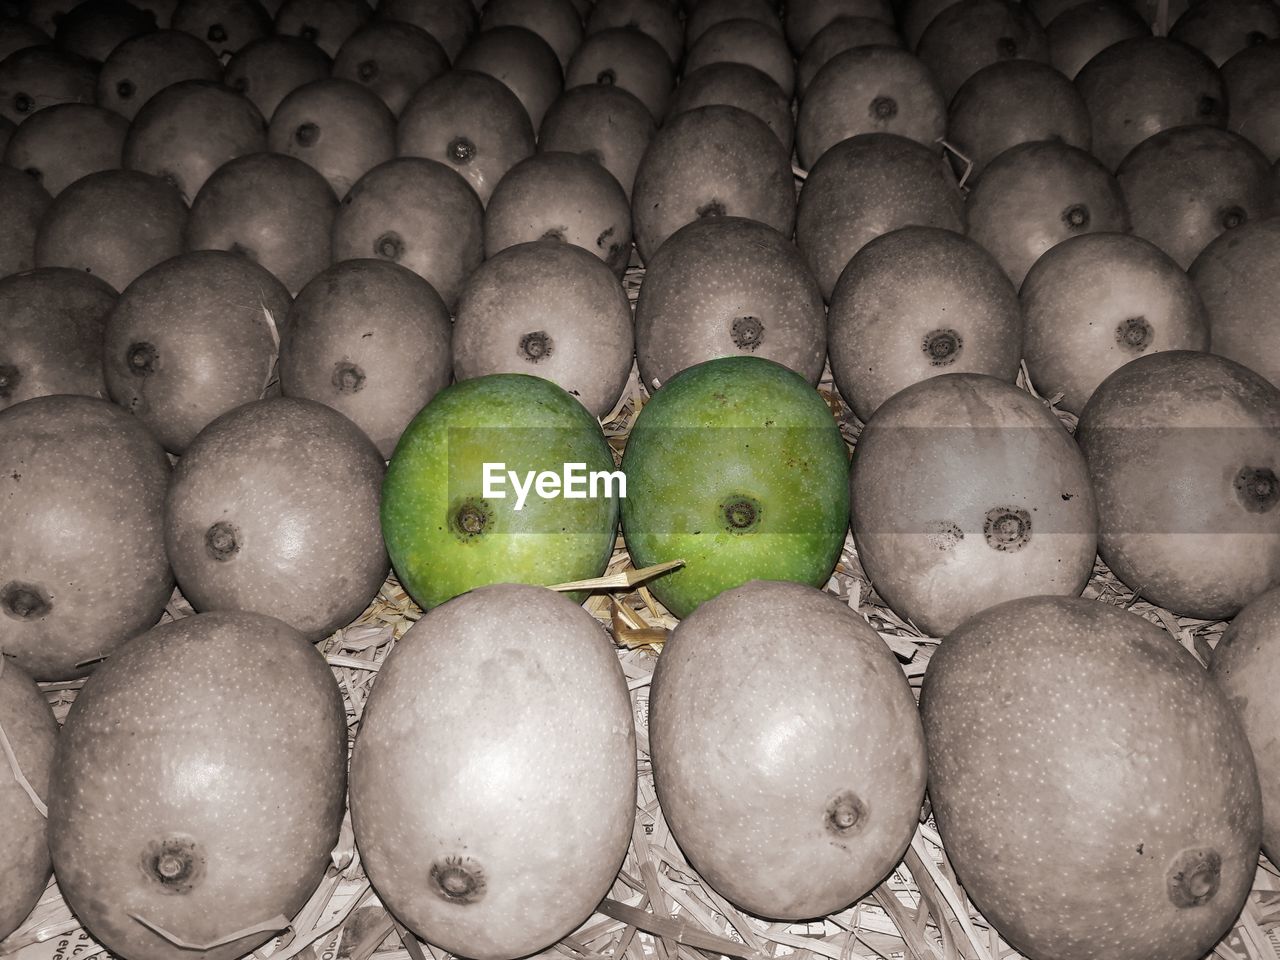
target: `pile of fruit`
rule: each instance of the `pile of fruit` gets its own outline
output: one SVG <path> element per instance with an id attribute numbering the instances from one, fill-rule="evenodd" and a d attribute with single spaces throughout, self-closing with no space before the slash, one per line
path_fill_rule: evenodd
<path id="1" fill-rule="evenodd" d="M 107 952 L 124 960 L 318 956 L 512 960 L 544 952 L 575 960 L 907 956 L 914 960 L 1259 958 L 1280 919 L 1280 745 L 1280 324 L 1280 6 L 1273 0 L 135 0 L 0 0 L 0 958 Z"/>

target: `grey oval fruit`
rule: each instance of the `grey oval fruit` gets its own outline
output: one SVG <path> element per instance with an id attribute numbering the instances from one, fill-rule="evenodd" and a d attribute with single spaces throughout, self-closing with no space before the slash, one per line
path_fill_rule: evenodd
<path id="1" fill-rule="evenodd" d="M 499 584 L 477 588 L 435 608 L 397 642 L 365 707 L 351 765 L 351 820 L 364 866 L 382 902 L 418 936 L 446 950 L 482 960 L 512 960 L 548 947 L 584 922 L 614 881 L 628 846 L 635 813 L 636 757 L 631 701 L 612 643 L 594 618 L 570 600 L 541 586 Z"/>
<path id="2" fill-rule="evenodd" d="M 706 601 L 678 625 L 664 646 L 650 685 L 648 729 L 655 784 L 666 821 L 684 853 L 705 881 L 737 907 L 768 918 L 799 920 L 835 913 L 866 894 L 899 862 L 915 830 L 925 787 L 925 741 L 913 694 L 894 655 L 862 617 L 841 600 L 800 583 L 753 581 Z"/>

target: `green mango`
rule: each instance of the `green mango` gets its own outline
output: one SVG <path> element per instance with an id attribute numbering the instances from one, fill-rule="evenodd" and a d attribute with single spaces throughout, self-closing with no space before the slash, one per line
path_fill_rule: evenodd
<path id="1" fill-rule="evenodd" d="M 821 588 L 835 569 L 846 534 L 849 509 L 848 452 L 829 406 L 803 377 L 780 364 L 754 356 L 729 356 L 688 367 L 659 388 L 635 419 L 622 462 L 628 488 L 621 507 L 623 534 L 631 557 L 637 568 L 681 558 L 685 566 L 651 581 L 650 589 L 672 614 L 683 619 L 705 600 L 754 579 L 794 581 Z"/>
<path id="2" fill-rule="evenodd" d="M 437 394 L 406 427 L 390 460 L 382 489 L 381 524 L 390 559 L 402 586 L 426 610 L 479 586 L 499 582 L 551 585 L 597 577 L 605 570 L 615 545 L 622 481 L 599 423 L 576 398 L 546 379 L 523 374 L 494 374 L 456 383 Z"/>

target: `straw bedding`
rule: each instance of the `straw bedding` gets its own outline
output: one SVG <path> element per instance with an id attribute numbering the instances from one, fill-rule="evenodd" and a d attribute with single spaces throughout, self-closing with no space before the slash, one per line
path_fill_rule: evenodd
<path id="1" fill-rule="evenodd" d="M 605 575 L 613 585 L 591 595 L 585 607 L 610 631 L 633 697 L 637 729 L 638 797 L 632 845 L 611 893 L 586 924 L 544 954 L 550 960 L 706 960 L 720 955 L 749 960 L 787 956 L 800 960 L 871 958 L 918 960 L 1001 960 L 1018 956 L 1001 941 L 969 903 L 948 864 L 931 820 L 920 825 L 901 866 L 869 896 L 842 912 L 809 924 L 770 923 L 741 914 L 701 882 L 685 861 L 665 825 L 655 797 L 646 737 L 648 684 L 664 638 L 676 622 L 638 582 L 620 539 Z M 382 909 L 364 874 L 347 819 L 325 880 L 289 929 L 255 953 L 265 960 L 446 960 L 447 954 L 417 940 Z M 391 575 L 364 614 L 320 645 L 342 689 L 352 740 L 381 662 L 421 612 Z M 897 656 L 916 693 L 936 642 L 892 614 L 874 594 L 858 562 L 851 534 L 827 590 L 863 613 Z M 52 883 L 27 923 L 0 944 L 0 957 L 15 960 L 84 960 L 103 951 L 79 926 Z M 1220 960 L 1280 960 L 1280 871 L 1262 858 L 1251 895 L 1235 929 L 1214 950 Z M 1226 624 L 1179 618 L 1136 597 L 1098 561 L 1084 596 L 1131 609 L 1164 627 L 1203 661 Z M 628 387 L 603 429 L 618 456 L 642 397 L 634 368 Z M 837 394 L 828 372 L 819 385 L 850 444 L 855 443 L 859 424 Z M 84 680 L 41 685 L 61 722 Z M 163 619 L 191 615 L 191 608 L 176 590 Z M 633 265 L 623 280 L 633 303 L 644 271 Z M 1069 428 L 1075 418 L 1060 413 Z M 1032 390 L 1024 375 L 1019 385 Z"/>

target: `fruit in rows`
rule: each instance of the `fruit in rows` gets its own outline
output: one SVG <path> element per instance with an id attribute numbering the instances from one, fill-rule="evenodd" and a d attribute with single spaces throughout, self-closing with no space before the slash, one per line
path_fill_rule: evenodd
<path id="1" fill-rule="evenodd" d="M 749 355 L 771 360 L 792 369 L 815 386 L 823 370 L 828 337 L 821 296 L 813 277 L 795 246 L 780 231 L 752 219 L 724 216 L 696 220 L 679 229 L 660 246 L 648 263 L 635 308 L 636 358 L 642 384 L 651 392 L 687 367 L 722 356 Z"/>
<path id="2" fill-rule="evenodd" d="M 977 615 L 948 636 L 930 660 L 921 695 L 933 813 L 950 860 L 975 905 L 1013 949 L 1030 958 L 1137 960 L 1157 955 L 1176 960 L 1199 959 L 1229 930 L 1244 903 L 1257 869 L 1260 829 L 1258 782 L 1249 744 L 1230 704 L 1195 658 L 1164 630 L 1132 613 L 1086 598 L 1032 597 L 1002 604 Z"/>
<path id="3" fill-rule="evenodd" d="M 1263 823 L 1262 846 L 1269 859 L 1280 854 L 1280 809 L 1277 805 L 1280 786 L 1280 744 L 1272 734 L 1276 724 L 1274 698 L 1270 695 L 1275 672 L 1276 645 L 1280 640 L 1280 589 L 1273 588 L 1251 601 L 1233 619 L 1213 650 L 1209 665 L 1210 674 L 1227 696 L 1239 716 L 1251 745 L 1261 787 Z"/>
<path id="4" fill-rule="evenodd" d="M 59 19 L 54 36 L 55 44 L 67 53 L 82 57 L 100 65 L 119 43 L 156 30 L 155 17 L 127 0 L 81 0 Z"/>
<path id="5" fill-rule="evenodd" d="M 1144 238 L 1120 233 L 1091 233 L 1065 240 L 1043 255 L 1030 270 L 1020 290 L 1024 328 L 1023 354 L 1031 380 L 1044 397 L 1062 396 L 1055 405 L 1078 416 L 1099 384 L 1116 369 L 1139 356 L 1165 350 L 1204 350 L 1209 348 L 1210 317 L 1186 273 L 1169 256 Z"/>
<path id="6" fill-rule="evenodd" d="M 719 62 L 740 62 L 754 67 L 771 76 L 789 100 L 795 88 L 795 69 L 792 56 L 785 40 L 772 28 L 753 19 L 741 17 L 722 21 L 708 28 L 686 53 L 683 69 L 686 75 L 708 64 Z"/>
<path id="7" fill-rule="evenodd" d="M 523 27 L 492 27 L 481 32 L 458 57 L 454 67 L 461 70 L 472 70 L 490 75 L 499 80 L 517 96 L 529 117 L 535 132 L 546 111 L 562 91 L 563 81 L 562 69 L 553 49 L 536 34 Z"/>
<path id="8" fill-rule="evenodd" d="M 1088 152 L 1091 144 L 1091 126 L 1088 112 L 1077 90 L 1057 69 L 1038 61 L 1023 59 L 1000 60 L 981 68 L 963 83 L 950 103 L 946 120 L 946 136 L 958 155 L 970 162 L 969 176 L 976 179 L 993 160 L 1006 150 L 1021 143 L 1042 140 L 1057 140 Z"/>
<path id="9" fill-rule="evenodd" d="M 270 272 L 241 255 L 222 251 L 207 250 L 184 253 L 160 263 L 130 283 L 108 316 L 104 338 L 104 370 L 111 398 L 141 421 L 168 451 L 180 455 L 202 429 L 222 413 L 261 397 L 273 385 L 280 338 L 290 304 L 288 291 Z"/>
<path id="10" fill-rule="evenodd" d="M 1248 223 L 1215 238 L 1191 264 L 1189 275 L 1207 310 L 1211 352 L 1243 364 L 1280 388 L 1280 333 L 1271 320 L 1280 292 L 1280 275 L 1275 268 L 1280 251 L 1280 218 L 1273 217 Z"/>
<path id="11" fill-rule="evenodd" d="M 811 168 L 827 149 L 841 141 L 860 134 L 880 132 L 901 135 L 934 149 L 947 132 L 947 104 L 933 75 L 920 59 L 896 46 L 872 45 L 853 48 L 833 56 L 815 75 L 800 106 L 796 123 L 797 156 L 801 167 Z"/>
<path id="12" fill-rule="evenodd" d="M 487 74 L 455 68 L 423 85 L 406 104 L 396 129 L 396 148 L 399 156 L 423 157 L 451 165 L 474 189 L 482 203 L 486 203 L 496 185 L 511 167 L 535 151 L 534 131 L 527 112 L 517 96 L 499 80 Z"/>
<path id="13" fill-rule="evenodd" d="M 398 116 L 413 93 L 428 81 L 446 72 L 450 65 L 444 50 L 430 34 L 411 23 L 381 18 L 377 18 L 352 33 L 337 52 L 333 62 L 332 75 L 337 78 L 359 82 L 380 97 L 394 115 Z"/>
<path id="14" fill-rule="evenodd" d="M 1224 128 L 1228 115 L 1225 84 L 1215 64 L 1196 49 L 1168 37 L 1140 36 L 1114 43 L 1088 61 L 1074 78 L 1092 120 L 1092 153 L 1109 169 L 1114 170 L 1136 145 L 1162 130 L 1186 124 L 1203 124 Z"/>
<path id="15" fill-rule="evenodd" d="M 585 249 L 604 262 L 617 277 L 621 278 L 629 262 L 632 245 L 631 206 L 616 178 L 596 162 L 575 152 L 540 151 L 514 165 L 503 177 L 490 198 L 483 221 L 486 256 L 491 257 L 511 245 L 543 239 L 563 241 Z"/>
<path id="16" fill-rule="evenodd" d="M 340 204 L 333 228 L 333 256 L 335 261 L 374 257 L 402 265 L 427 280 L 452 310 L 467 278 L 483 260 L 483 207 L 475 191 L 451 165 L 418 157 L 399 157 L 378 165 L 358 180 Z"/>
<path id="17" fill-rule="evenodd" d="M 52 200 L 48 192 L 36 181 L 22 171 L 0 163 L 0 277 L 32 269 L 35 265 L 35 245 L 39 226 Z"/>
<path id="18" fill-rule="evenodd" d="M 668 0 L 596 0 L 585 21 L 585 34 L 588 38 L 593 34 L 607 29 L 622 28 L 637 30 L 655 39 L 662 47 L 672 65 L 679 66 L 684 52 L 684 28 Z"/>
<path id="19" fill-rule="evenodd" d="M 173 11 L 170 27 L 185 31 L 205 41 L 216 56 L 225 61 L 227 55 L 233 55 L 253 41 L 270 36 L 273 32 L 273 11 L 258 0 L 180 0 Z M 280 0 L 273 0 L 272 6 L 278 8 Z"/>
<path id="20" fill-rule="evenodd" d="M 914 833 L 925 788 L 925 745 L 914 697 L 893 654 L 866 621 L 841 600 L 801 584 L 756 580 L 707 601 L 678 625 L 665 644 L 651 683 L 648 732 L 655 785 L 665 818 L 681 850 L 708 885 L 739 908 L 767 918 L 802 920 L 840 911 L 875 887 L 900 860 Z"/>
<path id="21" fill-rule="evenodd" d="M 1222 77 L 1226 85 L 1230 107 L 1228 129 L 1245 136 L 1260 149 L 1271 164 L 1280 159 L 1280 38 L 1245 48 L 1221 66 Z"/>
<path id="22" fill-rule="evenodd" d="M 899 13 L 897 18 L 907 50 L 917 51 L 921 37 L 927 28 L 939 14 L 959 0 L 899 0 Z"/>
<path id="23" fill-rule="evenodd" d="M 741 108 L 763 120 L 775 134 L 789 157 L 792 150 L 795 128 L 790 101 L 774 81 L 760 70 L 743 63 L 719 62 L 700 67 L 683 78 L 668 106 L 668 118 L 690 109 L 713 104 L 724 104 Z"/>
<path id="24" fill-rule="evenodd" d="M 180 590 L 196 611 L 245 611 L 275 616 L 315 643 L 354 621 L 369 604 L 386 578 L 389 566 L 379 526 L 378 503 L 384 460 L 371 440 L 348 418 L 320 402 L 294 397 L 274 397 L 237 406 L 207 425 L 185 449 L 167 491 L 164 512 L 165 543 Z"/>
<path id="25" fill-rule="evenodd" d="M 1049 249 L 1068 238 L 1095 232 L 1129 232 L 1130 219 L 1123 191 L 1117 180 L 1093 155 L 1082 149 L 1057 141 L 1034 141 L 1016 145 L 996 157 L 986 168 L 967 198 L 969 236 L 984 246 L 1002 266 L 1015 285 L 1020 287 L 1032 265 Z"/>
<path id="26" fill-rule="evenodd" d="M 223 65 L 204 42 L 188 33 L 177 30 L 157 30 L 122 42 L 110 52 L 97 75 L 96 86 L 96 103 L 115 112 L 130 122 L 152 96 L 174 83 L 192 79 L 220 82 L 223 78 Z"/>
<path id="27" fill-rule="evenodd" d="M 1280 9 L 1271 0 L 1199 0 L 1179 16 L 1170 29 L 1169 36 L 1196 48 L 1205 54 L 1219 67 L 1241 50 L 1280 36 Z"/>
<path id="28" fill-rule="evenodd" d="M 105 656 L 158 621 L 172 593 L 173 578 L 164 549 L 162 522 L 163 501 L 170 476 L 169 459 L 146 427 L 108 401 L 85 396 L 60 395 L 34 398 L 0 411 L 0 618 L 0 648 L 38 681 L 55 681 L 84 676 Z"/>
<path id="29" fill-rule="evenodd" d="M 852 530 L 860 561 L 876 591 L 897 614 L 931 636 L 944 637 L 976 612 L 1010 598 L 1042 595 L 1079 596 L 1090 578 L 1096 552 L 1098 513 L 1085 460 L 1049 407 L 1011 383 L 981 374 L 957 373 L 932 377 L 908 387 L 881 404 L 860 435 L 851 470 Z"/>
<path id="30" fill-rule="evenodd" d="M 1279 210 L 1272 191 L 1270 166 L 1262 152 L 1240 134 L 1201 125 L 1189 125 L 1162 131 L 1135 147 L 1119 166 L 1115 175 L 1125 194 L 1134 233 L 1157 244 L 1185 270 L 1211 240 L 1250 221 L 1267 218 Z"/>
<path id="31" fill-rule="evenodd" d="M 189 212 L 178 189 L 162 178 L 133 170 L 113 169 L 90 174 L 65 187 L 49 206 L 41 220 L 35 243 L 35 266 L 68 266 L 98 275 L 118 291 L 123 291 L 138 275 L 182 251 L 182 240 Z"/>
<path id="32" fill-rule="evenodd" d="M 276 34 L 298 36 L 315 44 L 333 59 L 347 39 L 371 19 L 374 10 L 366 0 L 284 0 L 274 18 Z"/>
<path id="33" fill-rule="evenodd" d="M 578 928 L 610 889 L 627 851 L 635 816 L 635 734 L 628 686 L 610 641 L 595 619 L 569 600 L 541 587 L 501 584 L 478 588 L 428 613 L 399 640 L 384 664 L 364 711 L 351 762 L 351 816 L 362 863 L 382 902 L 421 939 L 480 960 L 508 960 L 540 951 Z"/>
<path id="34" fill-rule="evenodd" d="M 528 374 L 552 381 L 578 399 L 595 418 L 606 418 L 625 389 L 634 354 L 631 310 L 624 290 L 613 272 L 592 253 L 577 245 L 546 239 L 511 245 L 489 257 L 468 279 L 457 306 L 453 334 L 453 371 L 458 382 L 492 374 Z"/>
<path id="35" fill-rule="evenodd" d="M 313 44 L 299 38 L 274 35 L 249 42 L 226 62 L 224 82 L 250 100 L 266 118 L 271 118 L 282 100 L 296 89 L 309 83 L 330 77 L 331 59 Z"/>
<path id="36" fill-rule="evenodd" d="M 434 0 L 426 4 L 418 0 L 380 0 L 376 7 L 375 17 L 408 22 L 420 27 L 440 43 L 452 64 L 477 30 L 479 15 L 471 0 Z"/>
<path id="37" fill-rule="evenodd" d="M 675 81 L 674 70 L 660 43 L 642 32 L 623 28 L 613 28 L 597 32 L 586 38 L 574 52 L 565 69 L 564 84 L 567 91 L 586 85 L 598 85 L 617 88 L 633 95 L 645 106 L 652 120 L 664 118 Z"/>
<path id="38" fill-rule="evenodd" d="M 1160 0 L 1127 0 L 1131 5 L 1148 24 L 1154 29 L 1163 23 L 1166 28 L 1177 20 L 1192 5 L 1199 0 L 1169 0 L 1166 14 L 1162 16 Z"/>
<path id="39" fill-rule="evenodd" d="M 1069 10 L 1088 2 L 1090 0 L 1027 0 L 1027 8 L 1041 25 L 1047 27 L 1055 19 L 1063 13 Z"/>
<path id="40" fill-rule="evenodd" d="M 65 102 L 93 103 L 96 80 L 95 66 L 82 58 L 62 52 L 51 44 L 19 49 L 0 62 L 0 116 L 18 125 L 29 115 L 41 109 Z"/>
<path id="41" fill-rule="evenodd" d="M 114 954 L 142 960 L 171 960 L 190 955 L 192 943 L 207 960 L 234 960 L 270 940 L 300 910 L 324 877 L 343 818 L 347 732 L 342 697 L 325 659 L 299 633 L 274 618 L 239 611 L 193 615 L 154 628 L 118 650 L 80 691 L 58 738 L 49 799 L 49 844 L 60 890 L 88 933 Z"/>
<path id="42" fill-rule="evenodd" d="M 538 134 L 537 149 L 543 151 L 564 151 L 580 153 L 598 162 L 616 178 L 630 202 L 637 167 L 656 129 L 653 117 L 642 101 L 620 86 L 593 84 L 566 90 L 548 110 Z"/>
<path id="43" fill-rule="evenodd" d="M 547 42 L 555 52 L 562 69 L 566 67 L 572 55 L 583 40 L 583 24 L 570 0 L 486 0 L 481 11 L 480 28 L 484 30 L 500 26 L 519 26 L 530 30 Z"/>
<path id="44" fill-rule="evenodd" d="M 855 254 L 873 238 L 908 225 L 934 226 L 961 233 L 965 232 L 965 201 L 949 166 L 936 150 L 895 134 L 873 133 L 850 138 L 830 148 L 810 171 L 800 192 L 796 222 L 796 242 L 813 272 L 824 298 L 829 301 L 839 276 Z"/>
<path id="45" fill-rule="evenodd" d="M 707 216 L 738 216 L 758 220 L 790 237 L 796 217 L 796 197 L 789 157 L 765 122 L 738 107 L 717 104 L 691 109 L 671 118 L 653 137 L 638 167 L 632 197 L 633 223 L 636 248 L 646 262 L 669 236 L 686 224 Z"/>
<path id="46" fill-rule="evenodd" d="M 903 41 L 894 25 L 881 19 L 863 16 L 839 16 L 820 30 L 805 47 L 797 63 L 796 72 L 796 91 L 802 102 L 811 80 L 826 62 L 837 54 L 856 47 L 867 45 L 884 45 L 902 47 Z"/>
<path id="47" fill-rule="evenodd" d="M 480 585 L 507 581 L 552 585 L 594 578 L 604 571 L 614 546 L 618 515 L 618 485 L 608 477 L 584 498 L 544 495 L 528 485 L 540 473 L 567 472 L 565 464 L 584 465 L 578 479 L 614 471 L 613 458 L 598 422 L 576 398 L 544 378 L 522 374 L 495 374 L 457 383 L 439 392 L 407 426 L 391 459 L 382 490 L 382 528 L 394 570 L 411 597 L 427 610 Z M 495 465 L 486 479 L 485 463 Z"/>
<path id="48" fill-rule="evenodd" d="M 1280 389 L 1241 364 L 1211 354 L 1192 351 L 1165 351 L 1132 360 L 1103 380 L 1081 414 L 1076 437 L 1087 458 L 1100 509 L 1099 552 L 1104 562 L 1124 583 L 1148 601 L 1178 615 L 1206 619 L 1226 619 L 1280 580 Z"/>
<path id="49" fill-rule="evenodd" d="M 658 389 L 636 417 L 621 462 L 629 484 L 622 505 L 622 525 L 628 551 L 636 568 L 681 559 L 684 565 L 649 582 L 650 591 L 677 618 L 687 617 L 704 601 L 753 579 L 787 580 L 819 587 L 826 583 L 837 563 L 848 526 L 847 451 L 827 402 L 799 374 L 772 361 L 752 356 L 727 356 L 684 369 Z"/>
<path id="50" fill-rule="evenodd" d="M 268 149 L 267 122 L 250 100 L 218 83 L 205 80 L 186 80 L 166 87 L 146 102 L 132 121 L 123 149 L 123 167 L 170 180 L 188 203 L 194 198 L 210 175 L 226 162 L 239 156 Z"/>
<path id="51" fill-rule="evenodd" d="M 48 787 L 59 729 L 51 708 L 34 681 L 14 661 L 0 659 L 0 728 L 13 755 L 6 765 L 11 765 L 14 772 L 0 780 L 0 829 L 0 936 L 3 940 L 24 924 L 43 894 L 53 872 L 47 844 L 47 820 L 35 802 L 44 803 L 49 796 Z M 18 781 L 17 772 L 28 782 L 26 788 Z"/>
<path id="52" fill-rule="evenodd" d="M 229 161 L 211 175 L 194 199 L 185 232 L 185 246 L 187 250 L 216 249 L 240 253 L 269 270 L 293 294 L 331 262 L 331 233 L 338 202 L 324 177 L 301 160 L 281 153 L 253 153 Z"/>
<path id="53" fill-rule="evenodd" d="M 365 173 L 396 156 L 396 119 L 379 96 L 358 82 L 334 77 L 313 81 L 295 89 L 282 99 L 272 116 L 267 137 L 268 148 L 272 151 L 300 159 L 324 176 L 336 197 L 342 200 Z"/>
<path id="54" fill-rule="evenodd" d="M 0 277 L 0 410 L 34 397 L 55 394 L 79 394 L 104 399 L 108 397 L 103 371 L 102 353 L 105 317 L 117 299 L 116 292 L 103 280 L 70 268 L 51 267 Z"/>
<path id="55" fill-rule="evenodd" d="M 77 0 L 30 0 L 22 14 L 26 20 L 39 29 L 50 38 L 55 34 L 57 21 L 73 7 Z"/>
<path id="56" fill-rule="evenodd" d="M 984 373 L 1012 383 L 1018 375 L 1023 326 L 1016 290 L 995 260 L 977 243 L 953 231 L 929 226 L 906 226 L 873 239 L 850 260 L 833 291 L 827 319 L 830 368 L 842 396 L 864 424 L 892 396 L 913 383 L 944 373 Z"/>
<path id="57" fill-rule="evenodd" d="M 1132 38 L 1150 36 L 1151 28 L 1125 0 L 1085 0 L 1071 6 L 1046 24 L 1046 34 L 1049 46 L 1050 63 L 1070 80 L 1074 80 L 1086 63 L 1099 53 L 1116 43 Z"/>

